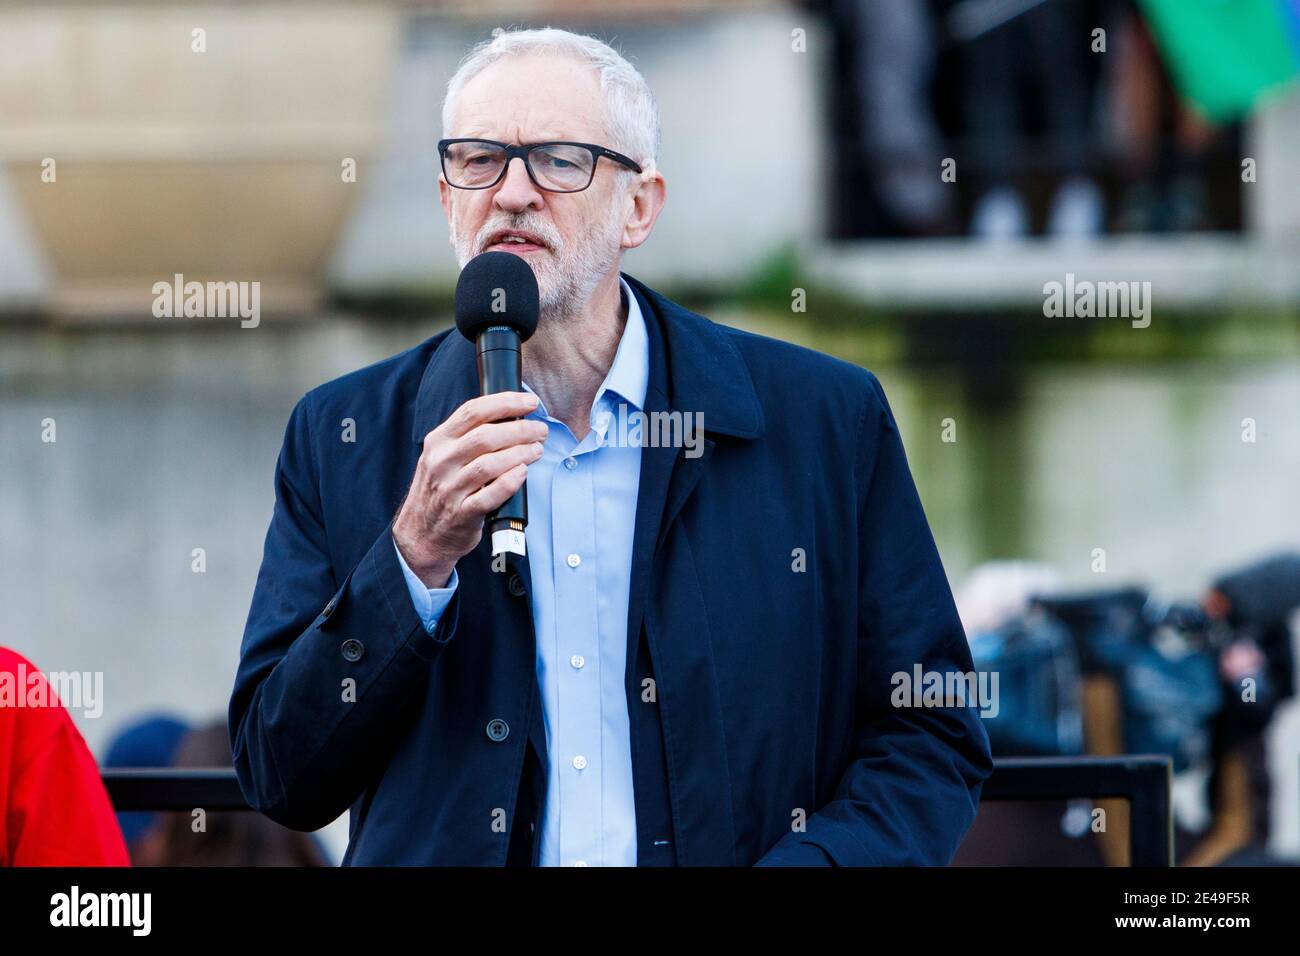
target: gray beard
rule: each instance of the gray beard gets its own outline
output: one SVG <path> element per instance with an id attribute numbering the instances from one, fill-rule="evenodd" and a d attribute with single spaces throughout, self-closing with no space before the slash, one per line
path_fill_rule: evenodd
<path id="1" fill-rule="evenodd" d="M 553 264 L 538 276 L 539 294 L 539 319 L 551 324 L 566 324 L 581 313 L 604 276 L 618 264 L 621 252 L 618 240 L 622 227 L 612 212 L 597 234 L 589 237 L 576 249 L 553 250 Z M 461 268 L 473 255 L 459 243 L 452 241 Z M 451 225 L 454 233 L 456 223 L 453 218 Z"/>
<path id="2" fill-rule="evenodd" d="M 565 324 L 580 314 L 616 257 L 601 268 L 580 276 L 573 273 L 568 273 L 562 276 L 558 287 L 548 283 L 548 289 L 544 291 L 540 303 L 540 319 L 552 324 Z"/>
<path id="3" fill-rule="evenodd" d="M 612 216 L 597 235 L 593 236 L 574 254 L 566 255 L 560 263 L 558 286 L 544 292 L 540 310 L 541 318 L 557 323 L 567 322 L 579 314 L 590 300 L 597 287 L 611 269 L 616 269 L 622 252 L 618 242 L 621 227 Z"/>

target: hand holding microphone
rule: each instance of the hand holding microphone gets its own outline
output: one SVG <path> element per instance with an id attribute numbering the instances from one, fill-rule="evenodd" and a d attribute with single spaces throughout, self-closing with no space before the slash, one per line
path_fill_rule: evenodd
<path id="1" fill-rule="evenodd" d="M 469 400 L 426 436 L 410 489 L 393 525 L 393 537 L 407 564 L 428 588 L 445 587 L 456 561 L 478 545 L 486 522 L 493 539 L 493 554 L 508 550 L 524 554 L 523 528 L 526 523 L 525 466 L 540 458 L 547 431 L 545 424 L 521 418 L 537 407 L 537 397 L 522 391 L 520 347 L 536 328 L 538 317 L 538 290 L 532 270 L 522 258 L 503 252 L 489 252 L 472 259 L 462 271 L 456 294 L 457 326 L 476 346 L 482 396 Z"/>

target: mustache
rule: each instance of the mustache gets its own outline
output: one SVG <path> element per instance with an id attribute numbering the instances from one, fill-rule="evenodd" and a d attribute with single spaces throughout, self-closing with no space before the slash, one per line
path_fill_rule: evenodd
<path id="1" fill-rule="evenodd" d="M 490 220 L 483 225 L 475 236 L 474 245 L 475 254 L 482 253 L 491 234 L 499 230 L 513 230 L 526 231 L 539 236 L 550 250 L 559 251 L 562 246 L 562 239 L 557 229 L 549 222 L 537 216 L 504 216 Z"/>

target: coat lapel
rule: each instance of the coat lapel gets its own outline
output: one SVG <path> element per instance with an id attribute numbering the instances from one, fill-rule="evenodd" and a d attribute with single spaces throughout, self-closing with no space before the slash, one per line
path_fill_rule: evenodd
<path id="1" fill-rule="evenodd" d="M 417 394 L 413 419 L 412 440 L 416 445 L 411 467 L 412 472 L 425 436 L 465 402 L 480 394 L 475 347 L 453 327 L 438 346 L 426 367 Z M 536 648 L 531 615 L 532 582 L 528 558 L 507 553 L 504 573 L 488 575 L 505 607 L 511 607 L 513 602 L 528 612 L 516 615 L 520 630 L 527 635 L 528 672 L 535 675 Z M 530 691 L 528 738 L 542 765 L 546 767 L 547 751 L 540 695 L 535 681 Z M 485 567 L 491 567 L 490 544 L 486 535 L 477 548 L 461 561 L 473 559 Z M 520 577 L 528 600 L 524 605 L 509 590 L 509 581 L 516 574 Z M 523 644 L 512 639 L 508 644 L 514 646 Z"/>
<path id="2" fill-rule="evenodd" d="M 763 432 L 763 418 L 748 370 L 733 344 L 717 326 L 660 296 L 632 278 L 625 276 L 640 302 L 647 326 L 650 351 L 650 374 L 644 411 L 700 414 L 705 436 L 700 456 L 686 457 L 684 448 L 643 447 L 629 596 L 628 667 L 629 707 L 638 699 L 634 672 L 643 623 L 654 672 L 678 864 L 734 864 L 734 826 L 724 725 L 704 601 L 684 540 L 666 548 L 674 522 L 695 490 L 717 445 L 716 436 L 750 440 Z M 639 789 L 655 786 L 647 781 L 635 784 Z M 671 591 L 672 610 L 663 608 Z M 634 766 L 634 776 L 648 771 Z"/>

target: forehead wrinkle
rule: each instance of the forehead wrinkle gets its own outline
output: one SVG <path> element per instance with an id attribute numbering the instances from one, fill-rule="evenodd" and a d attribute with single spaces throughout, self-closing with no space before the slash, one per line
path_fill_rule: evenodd
<path id="1" fill-rule="evenodd" d="M 469 122 L 456 124 L 463 130 L 455 135 L 496 139 L 508 142 L 540 142 L 550 140 L 589 141 L 604 131 L 604 103 L 595 71 L 567 58 L 525 56 L 494 63 L 467 83 L 461 92 L 457 108 L 457 119 L 465 118 Z M 517 68 L 530 63 L 547 63 L 550 68 L 544 81 L 532 71 Z M 502 109 L 502 101 L 511 105 Z"/>

